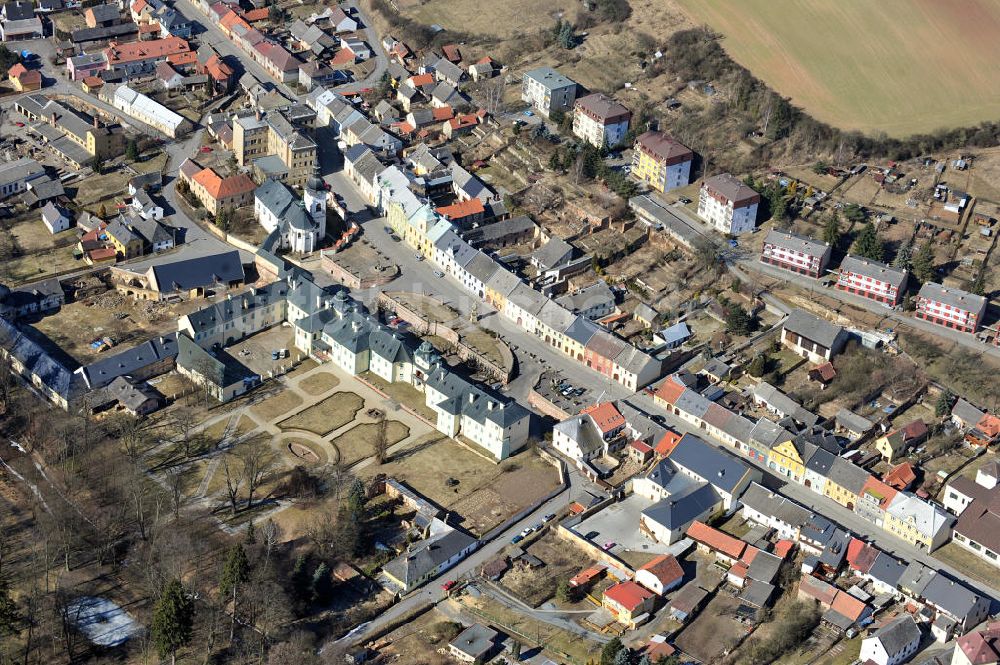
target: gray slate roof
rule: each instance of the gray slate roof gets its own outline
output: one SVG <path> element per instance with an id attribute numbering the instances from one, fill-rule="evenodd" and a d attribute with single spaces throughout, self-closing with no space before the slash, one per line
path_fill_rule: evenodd
<path id="1" fill-rule="evenodd" d="M 794 309 L 789 315 L 784 324 L 784 329 L 802 336 L 827 348 L 833 348 L 838 338 L 843 332 L 843 327 L 829 322 L 801 309 Z"/>
<path id="2" fill-rule="evenodd" d="M 878 639 L 887 653 L 891 657 L 902 652 L 910 644 L 921 639 L 921 631 L 910 615 L 903 615 L 883 625 L 869 639 Z"/>

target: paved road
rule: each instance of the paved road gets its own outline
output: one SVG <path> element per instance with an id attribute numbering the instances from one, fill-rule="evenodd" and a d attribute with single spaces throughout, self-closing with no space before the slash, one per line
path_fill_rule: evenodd
<path id="1" fill-rule="evenodd" d="M 802 485 L 787 481 L 782 477 L 775 474 L 765 466 L 736 453 L 731 446 L 715 439 L 706 431 L 693 426 L 656 404 L 651 396 L 638 394 L 627 401 L 649 413 L 662 415 L 667 425 L 681 433 L 691 433 L 719 448 L 735 454 L 744 461 L 755 465 L 764 473 L 765 485 L 772 489 L 779 490 L 789 498 L 812 509 L 857 535 L 863 536 L 885 551 L 896 554 L 900 558 L 910 561 L 917 560 L 932 568 L 944 571 L 956 579 L 966 582 L 971 587 L 992 596 L 995 601 L 1000 601 L 1000 589 L 988 586 L 958 571 L 925 551 L 912 546 L 869 522 L 827 497 L 819 495 Z"/>
<path id="2" fill-rule="evenodd" d="M 723 254 L 727 267 L 738 274 L 743 280 L 753 280 L 753 275 L 764 276 L 779 280 L 802 291 L 819 292 L 828 297 L 866 310 L 896 324 L 901 324 L 958 344 L 975 353 L 986 353 L 1000 359 L 1000 347 L 981 342 L 973 335 L 942 327 L 902 312 L 893 310 L 871 300 L 848 293 L 829 286 L 829 277 L 817 279 L 801 275 L 795 275 L 776 267 L 761 263 L 756 256 L 750 256 L 742 250 L 732 251 L 726 249 Z M 681 206 L 666 205 L 670 212 L 707 236 L 713 238 L 713 232 L 703 223 Z"/>

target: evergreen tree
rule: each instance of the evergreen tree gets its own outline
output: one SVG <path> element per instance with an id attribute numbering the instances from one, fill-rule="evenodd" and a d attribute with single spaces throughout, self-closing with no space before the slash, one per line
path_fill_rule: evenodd
<path id="1" fill-rule="evenodd" d="M 310 581 L 307 571 L 307 559 L 305 554 L 299 554 L 294 563 L 290 579 L 293 597 L 297 600 L 304 603 L 309 601 Z"/>
<path id="2" fill-rule="evenodd" d="M 767 360 L 763 354 L 758 354 L 752 359 L 747 368 L 747 373 L 754 378 L 759 378 L 764 375 L 767 369 Z"/>
<path id="3" fill-rule="evenodd" d="M 630 665 L 630 654 L 627 649 L 623 649 L 615 655 L 613 662 L 614 665 Z"/>
<path id="4" fill-rule="evenodd" d="M 194 613 L 194 604 L 187 595 L 180 581 L 175 579 L 168 582 L 160 599 L 155 606 L 152 624 L 153 641 L 161 658 L 170 657 L 172 665 L 176 663 L 176 652 L 191 641 Z"/>
<path id="5" fill-rule="evenodd" d="M 935 404 L 935 415 L 938 417 L 943 417 L 949 414 L 951 411 L 954 400 L 954 396 L 950 390 L 945 390 L 940 395 Z"/>
<path id="6" fill-rule="evenodd" d="M 229 550 L 223 569 L 219 589 L 222 596 L 226 597 L 231 596 L 232 600 L 232 614 L 230 642 L 234 637 L 238 600 L 239 589 L 249 580 L 250 572 L 250 565 L 242 544 L 235 544 Z"/>
<path id="7" fill-rule="evenodd" d="M 723 303 L 726 310 L 726 324 L 728 332 L 739 335 L 749 335 L 753 327 L 753 320 L 749 313 L 743 308 L 733 303 Z"/>
<path id="8" fill-rule="evenodd" d="M 134 140 L 129 140 L 126 144 L 125 155 L 126 159 L 132 162 L 138 161 L 140 157 L 140 153 L 139 151 L 137 142 Z"/>
<path id="9" fill-rule="evenodd" d="M 902 245 L 901 245 L 892 263 L 893 267 L 908 270 L 912 268 L 912 240 L 909 240 Z"/>
<path id="10" fill-rule="evenodd" d="M 247 524 L 245 534 L 244 542 L 248 545 L 256 545 L 256 533 L 254 524 L 251 519 Z"/>
<path id="11" fill-rule="evenodd" d="M 330 602 L 332 594 L 332 586 L 330 576 L 330 570 L 325 562 L 321 562 L 314 572 L 312 576 L 310 585 L 312 594 L 312 601 L 320 605 L 325 605 Z"/>
<path id="12" fill-rule="evenodd" d="M 839 244 L 841 236 L 839 217 L 834 213 L 827 218 L 823 231 L 823 241 L 827 243 L 832 247 L 835 247 Z"/>
<path id="13" fill-rule="evenodd" d="M 558 582 L 555 593 L 555 596 L 558 601 L 564 603 L 570 602 L 572 598 L 571 589 L 567 580 L 563 579 Z"/>
<path id="14" fill-rule="evenodd" d="M 926 241 L 919 249 L 913 258 L 912 263 L 912 268 L 914 276 L 922 282 L 927 282 L 932 280 L 935 275 L 934 253 L 930 241 Z"/>
<path id="15" fill-rule="evenodd" d="M 885 248 L 874 227 L 871 223 L 866 223 L 857 237 L 854 244 L 853 252 L 857 255 L 875 261 L 884 261 L 885 255 Z"/>
<path id="16" fill-rule="evenodd" d="M 601 652 L 600 661 L 600 665 L 615 665 L 615 658 L 619 652 L 624 651 L 624 646 L 620 638 L 616 637 L 604 645 Z"/>
<path id="17" fill-rule="evenodd" d="M 561 23 L 557 37 L 557 43 L 564 49 L 568 50 L 574 48 L 575 44 L 575 37 L 573 33 L 573 26 L 568 22 L 565 21 Z"/>

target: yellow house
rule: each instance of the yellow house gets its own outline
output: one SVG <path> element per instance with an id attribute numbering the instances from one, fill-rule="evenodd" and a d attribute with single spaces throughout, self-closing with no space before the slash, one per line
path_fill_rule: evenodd
<path id="1" fill-rule="evenodd" d="M 896 429 L 881 437 L 876 442 L 875 447 L 887 462 L 894 463 L 894 458 L 904 453 L 907 449 L 923 440 L 928 434 L 927 425 L 921 420 L 916 420 L 901 428 Z"/>
<path id="2" fill-rule="evenodd" d="M 692 151 L 667 135 L 657 131 L 648 131 L 638 137 L 634 147 L 632 173 L 636 177 L 646 182 L 653 188 L 662 192 L 668 191 L 688 184 L 692 162 L 694 155 Z"/>
<path id="3" fill-rule="evenodd" d="M 129 259 L 143 255 L 144 239 L 130 228 L 116 219 L 107 226 L 106 231 L 108 237 L 114 246 L 117 253 L 122 255 L 123 259 Z"/>
<path id="4" fill-rule="evenodd" d="M 433 259 L 436 244 L 444 234 L 452 229 L 452 224 L 447 220 L 443 218 L 437 218 L 430 226 L 427 232 L 421 240 L 419 249 L 421 254 L 427 259 Z"/>
<path id="5" fill-rule="evenodd" d="M 520 279 L 513 273 L 507 270 L 500 270 L 496 271 L 487 282 L 484 286 L 486 302 L 502 313 L 505 310 L 507 302 L 507 298 L 520 283 Z"/>
<path id="6" fill-rule="evenodd" d="M 930 552 L 944 544 L 951 536 L 951 527 L 955 518 L 940 508 L 915 496 L 901 492 L 896 495 L 886 510 L 883 529 L 913 545 L 924 548 Z"/>
<path id="7" fill-rule="evenodd" d="M 827 480 L 824 490 L 824 495 L 832 499 L 841 505 L 851 510 L 856 506 L 860 495 L 869 476 L 867 472 L 841 457 L 835 457 L 827 476 Z"/>
<path id="8" fill-rule="evenodd" d="M 778 444 L 769 450 L 767 463 L 769 468 L 797 482 L 801 482 L 805 472 L 805 464 L 802 453 L 798 450 L 791 439 Z"/>

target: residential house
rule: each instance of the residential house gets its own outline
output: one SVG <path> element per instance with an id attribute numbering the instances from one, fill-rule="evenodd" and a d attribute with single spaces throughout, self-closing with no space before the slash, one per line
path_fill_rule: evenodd
<path id="1" fill-rule="evenodd" d="M 8 162 L 0 162 L 0 200 L 27 191 L 27 183 L 46 177 L 45 168 L 35 160 L 27 157 Z"/>
<path id="2" fill-rule="evenodd" d="M 42 222 L 52 235 L 69 229 L 72 223 L 71 213 L 64 208 L 54 204 L 50 201 L 44 205 L 41 211 Z"/>
<path id="3" fill-rule="evenodd" d="M 667 554 L 656 557 L 636 570 L 635 582 L 656 594 L 662 596 L 679 586 L 683 582 L 684 572 L 674 555 Z"/>
<path id="4" fill-rule="evenodd" d="M 922 420 L 918 419 L 900 428 L 892 430 L 876 440 L 875 447 L 885 460 L 891 464 L 901 455 L 905 454 L 907 450 L 925 440 L 929 433 L 928 427 Z"/>
<path id="5" fill-rule="evenodd" d="M 969 333 L 975 333 L 981 325 L 987 308 L 987 298 L 957 289 L 943 286 L 933 282 L 925 282 L 915 299 L 915 316 L 938 325 Z"/>
<path id="6" fill-rule="evenodd" d="M 842 327 L 828 322 L 810 313 L 800 309 L 794 309 L 788 316 L 783 325 L 781 339 L 783 344 L 799 355 L 817 364 L 830 360 L 842 349 L 846 339 L 846 335 Z"/>
<path id="7" fill-rule="evenodd" d="M 81 81 L 87 77 L 96 76 L 102 71 L 107 70 L 107 59 L 103 51 L 94 53 L 77 55 L 66 59 L 66 64 L 67 74 L 71 81 Z"/>
<path id="8" fill-rule="evenodd" d="M 956 624 L 956 632 L 961 633 L 967 632 L 987 618 L 991 603 L 989 598 L 948 577 L 939 571 L 928 583 L 924 588 L 923 593 L 925 604 L 935 610 L 939 617 L 944 616 L 953 620 Z"/>
<path id="9" fill-rule="evenodd" d="M 904 269 L 897 269 L 882 263 L 861 257 L 849 255 L 841 263 L 837 284 L 838 289 L 892 306 L 900 304 L 906 291 L 908 272 Z"/>
<path id="10" fill-rule="evenodd" d="M 997 488 L 995 477 L 987 474 L 978 475 L 975 482 L 963 477 L 954 478 L 946 487 L 944 498 L 944 505 L 959 517 L 954 527 L 953 538 L 954 543 L 994 566 L 1000 567 L 1000 498 L 1000 492 Z"/>
<path id="11" fill-rule="evenodd" d="M 951 528 L 955 521 L 954 517 L 930 502 L 909 494 L 900 492 L 895 497 L 886 510 L 884 529 L 896 535 L 911 544 L 923 548 L 931 552 L 947 542 L 951 536 Z"/>
<path id="12" fill-rule="evenodd" d="M 599 148 L 617 146 L 623 141 L 628 131 L 631 113 L 625 106 L 601 93 L 593 93 L 575 100 L 572 128 L 573 134 Z"/>
<path id="13" fill-rule="evenodd" d="M 755 227 L 760 195 L 733 175 L 726 173 L 707 178 L 700 187 L 697 215 L 721 233 L 731 235 L 737 235 L 753 231 Z"/>
<path id="14" fill-rule="evenodd" d="M 638 137 L 634 146 L 631 175 L 647 183 L 654 189 L 664 192 L 687 185 L 690 180 L 691 167 L 694 157 L 693 151 L 663 132 L 655 131 L 647 131 Z"/>
<path id="15" fill-rule="evenodd" d="M 910 659 L 916 652 L 919 647 L 922 634 L 920 629 L 910 614 L 905 614 L 885 623 L 877 630 L 862 641 L 859 659 L 866 663 L 870 662 L 876 665 L 898 665 Z"/>
<path id="16" fill-rule="evenodd" d="M 729 565 L 735 564 L 742 556 L 748 545 L 743 541 L 707 525 L 700 521 L 693 522 L 687 532 L 687 537 L 695 542 L 698 550 L 714 554 L 718 560 Z"/>
<path id="17" fill-rule="evenodd" d="M 156 63 L 174 59 L 178 55 L 190 53 L 192 48 L 185 39 L 178 37 L 166 37 L 168 38 L 133 42 L 120 42 L 112 41 L 103 51 L 108 71 L 120 72 L 127 78 L 153 74 Z"/>
<path id="18" fill-rule="evenodd" d="M 16 92 L 29 92 L 41 89 L 42 85 L 42 76 L 39 70 L 30 70 L 26 68 L 21 63 L 17 63 L 8 70 L 8 79 Z"/>
<path id="19" fill-rule="evenodd" d="M 478 665 L 488 662 L 498 651 L 500 641 L 498 632 L 486 626 L 477 623 L 465 629 L 453 640 L 448 645 L 449 654 L 460 662 L 471 663 Z"/>
<path id="20" fill-rule="evenodd" d="M 245 174 L 222 177 L 211 168 L 205 168 L 197 171 L 189 179 L 185 175 L 185 171 L 182 164 L 181 173 L 181 179 L 187 182 L 193 196 L 202 203 L 208 212 L 213 215 L 217 214 L 221 210 L 233 210 L 249 204 L 253 201 L 253 196 L 257 185 Z"/>
<path id="21" fill-rule="evenodd" d="M 950 665 L 1000 665 L 1000 622 L 990 622 L 981 629 L 966 634 L 956 639 L 956 645 Z"/>
<path id="22" fill-rule="evenodd" d="M 12 289 L 0 284 L 0 316 L 7 320 L 12 321 L 30 315 L 48 312 L 60 308 L 65 302 L 65 294 L 60 283 L 57 278 L 49 278 L 44 280 L 23 285 Z"/>
<path id="23" fill-rule="evenodd" d="M 101 97 L 127 115 L 161 132 L 171 138 L 178 138 L 189 132 L 192 126 L 190 121 L 147 96 L 136 91 L 126 85 L 122 85 L 115 87 L 106 85 L 101 91 Z"/>
<path id="24" fill-rule="evenodd" d="M 822 276 L 830 259 L 832 250 L 828 243 L 817 241 L 809 237 L 782 231 L 770 229 L 765 237 L 760 258 L 761 262 L 800 274 L 816 278 Z"/>
<path id="25" fill-rule="evenodd" d="M 529 104 L 538 112 L 547 118 L 554 112 L 568 113 L 573 107 L 577 92 L 577 84 L 550 67 L 543 67 L 523 73 L 522 80 L 521 99 Z"/>
<path id="26" fill-rule="evenodd" d="M 743 518 L 774 530 L 781 538 L 798 542 L 800 530 L 814 517 L 808 509 L 781 495 L 770 491 L 754 481 L 741 496 Z"/>
<path id="27" fill-rule="evenodd" d="M 846 459 L 839 457 L 834 457 L 827 472 L 823 494 L 850 510 L 854 510 L 860 495 L 868 479 L 869 474 Z"/>
<path id="28" fill-rule="evenodd" d="M 626 581 L 614 585 L 605 590 L 602 597 L 602 606 L 614 616 L 615 620 L 631 629 L 635 628 L 648 620 L 654 605 L 655 594 L 633 581 Z"/>

